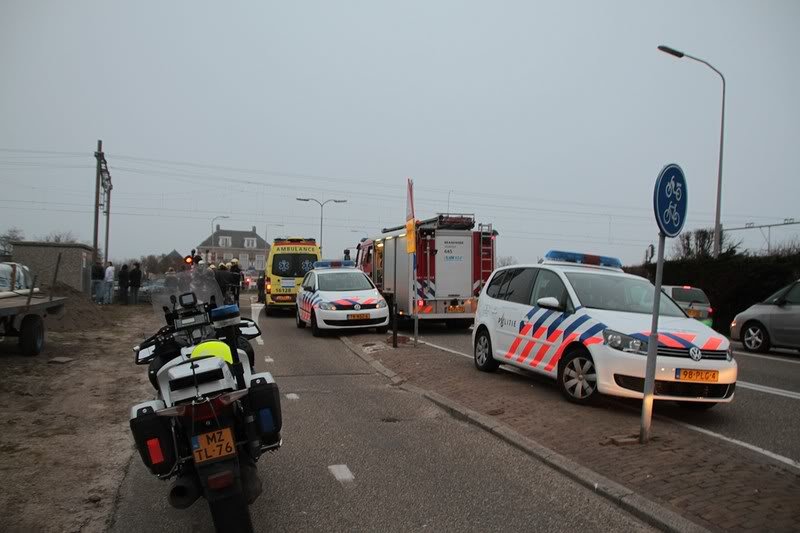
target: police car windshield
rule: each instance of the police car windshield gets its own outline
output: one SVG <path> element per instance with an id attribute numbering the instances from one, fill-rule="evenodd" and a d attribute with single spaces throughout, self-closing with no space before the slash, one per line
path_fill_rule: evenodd
<path id="1" fill-rule="evenodd" d="M 276 253 L 273 258 L 272 263 L 272 275 L 286 277 L 302 277 L 313 268 L 313 263 L 318 259 L 314 254 L 292 253 Z"/>
<path id="2" fill-rule="evenodd" d="M 323 273 L 318 274 L 318 289 L 322 291 L 353 291 L 370 290 L 374 288 L 368 278 L 361 271 L 351 271 L 353 272 Z"/>
<path id="3" fill-rule="evenodd" d="M 647 314 L 651 314 L 655 287 L 648 281 L 644 279 L 587 272 L 566 272 L 565 274 L 579 298 L 581 305 L 588 308 Z M 660 300 L 660 316 L 686 317 L 684 313 L 674 302 L 663 294 Z"/>

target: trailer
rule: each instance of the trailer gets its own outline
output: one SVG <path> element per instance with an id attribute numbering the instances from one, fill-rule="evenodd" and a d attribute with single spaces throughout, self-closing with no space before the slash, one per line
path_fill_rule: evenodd
<path id="1" fill-rule="evenodd" d="M 490 224 L 476 224 L 474 214 L 440 214 L 435 217 L 417 222 L 415 235 L 407 236 L 405 226 L 384 229 L 380 236 L 362 239 L 357 248 L 356 265 L 369 276 L 390 304 L 396 304 L 399 317 L 412 317 L 416 314 L 420 320 L 443 321 L 450 327 L 468 327 L 472 324 L 477 306 L 478 295 L 494 269 L 496 232 Z M 407 238 L 416 239 L 416 279 L 414 279 L 414 255 L 406 253 Z"/>
<path id="2" fill-rule="evenodd" d="M 63 313 L 66 298 L 49 298 L 39 294 L 29 294 L 0 299 L 0 341 L 5 337 L 17 337 L 20 348 L 23 354 L 32 356 L 37 355 L 43 350 L 45 342 L 45 329 L 44 318 L 51 315 L 58 316 Z"/>

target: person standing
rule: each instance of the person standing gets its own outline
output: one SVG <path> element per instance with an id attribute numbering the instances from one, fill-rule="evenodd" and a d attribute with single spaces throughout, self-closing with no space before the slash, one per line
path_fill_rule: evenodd
<path id="1" fill-rule="evenodd" d="M 138 294 L 141 284 L 142 273 L 140 268 L 141 264 L 135 261 L 133 268 L 130 272 L 129 276 L 131 297 L 131 301 L 133 305 L 138 305 Z"/>
<path id="2" fill-rule="evenodd" d="M 103 287 L 104 291 L 104 299 L 103 303 L 107 305 L 112 303 L 113 299 L 113 289 L 115 274 L 115 270 L 113 266 L 113 263 L 109 261 L 105 270 Z"/>
<path id="3" fill-rule="evenodd" d="M 91 296 L 94 302 L 98 304 L 102 304 L 104 300 L 104 270 L 101 261 L 97 261 L 92 265 L 91 274 Z"/>
<path id="4" fill-rule="evenodd" d="M 118 278 L 119 284 L 119 300 L 121 305 L 128 305 L 129 274 L 129 269 L 127 264 L 123 264 L 120 271 Z"/>
<path id="5" fill-rule="evenodd" d="M 233 290 L 233 295 L 235 302 L 238 307 L 243 274 L 239 265 L 238 259 L 234 258 L 231 262 L 230 273 L 234 275 L 231 276 L 231 283 Z"/>

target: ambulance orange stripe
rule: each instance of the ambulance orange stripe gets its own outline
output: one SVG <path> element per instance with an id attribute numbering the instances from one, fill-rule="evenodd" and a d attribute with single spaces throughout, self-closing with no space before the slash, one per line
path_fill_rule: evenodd
<path id="1" fill-rule="evenodd" d="M 533 360 L 529 365 L 535 367 L 539 364 L 551 346 L 551 344 L 546 344 L 541 347 Z M 563 334 L 563 330 L 556 330 L 546 339 L 548 343 L 552 343 Z"/>
<path id="2" fill-rule="evenodd" d="M 554 355 L 547 364 L 544 369 L 546 371 L 551 371 L 559 361 L 566 347 L 576 339 L 580 335 L 573 333 L 560 345 L 558 349 Z"/>
<path id="3" fill-rule="evenodd" d="M 702 349 L 707 350 L 715 350 L 719 348 L 723 341 L 723 339 L 719 337 L 711 337 L 702 347 Z"/>

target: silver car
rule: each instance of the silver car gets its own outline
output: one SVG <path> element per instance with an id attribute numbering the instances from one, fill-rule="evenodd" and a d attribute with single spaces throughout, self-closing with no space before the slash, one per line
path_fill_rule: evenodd
<path id="1" fill-rule="evenodd" d="M 755 304 L 735 317 L 731 325 L 731 339 L 740 339 L 746 350 L 753 352 L 768 352 L 772 347 L 800 349 L 800 280 L 799 280 L 781 289 L 762 302 Z"/>

